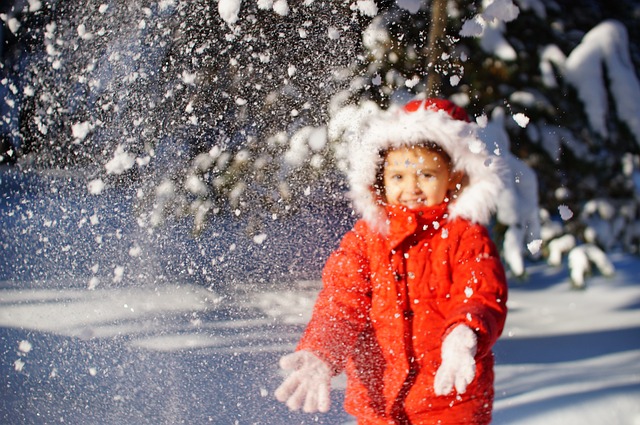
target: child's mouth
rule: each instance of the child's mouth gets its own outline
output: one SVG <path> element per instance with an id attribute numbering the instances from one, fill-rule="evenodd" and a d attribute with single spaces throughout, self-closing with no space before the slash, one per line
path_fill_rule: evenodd
<path id="1" fill-rule="evenodd" d="M 406 206 L 408 207 L 419 206 L 426 204 L 426 200 L 422 198 L 416 198 L 414 199 L 410 199 L 402 200 L 401 203 Z"/>

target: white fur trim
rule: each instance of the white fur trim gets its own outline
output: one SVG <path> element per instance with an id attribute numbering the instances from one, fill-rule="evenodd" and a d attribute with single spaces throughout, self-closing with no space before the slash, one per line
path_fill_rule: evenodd
<path id="1" fill-rule="evenodd" d="M 373 228 L 382 233 L 386 233 L 387 223 L 384 209 L 377 203 L 372 190 L 376 177 L 376 173 L 383 160 L 379 153 L 386 149 L 407 146 L 412 146 L 429 141 L 438 144 L 451 157 L 455 171 L 462 171 L 468 176 L 468 183 L 451 203 L 449 207 L 449 219 L 460 217 L 478 223 L 487 224 L 496 208 L 498 196 L 504 185 L 501 177 L 503 166 L 500 158 L 488 154 L 485 144 L 477 135 L 478 128 L 476 124 L 453 119 L 445 111 L 424 109 L 408 113 L 398 106 L 387 110 L 372 115 L 355 130 L 347 135 L 349 162 L 348 176 L 350 185 L 350 196 L 356 210 Z"/>

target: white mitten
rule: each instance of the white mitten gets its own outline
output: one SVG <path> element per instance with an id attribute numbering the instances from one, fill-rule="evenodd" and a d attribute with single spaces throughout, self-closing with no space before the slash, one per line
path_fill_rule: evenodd
<path id="1" fill-rule="evenodd" d="M 328 412 L 330 405 L 330 390 L 331 372 L 329 366 L 314 354 L 308 351 L 303 350 L 284 356 L 280 360 L 280 368 L 293 371 L 278 388 L 275 392 L 276 398 L 287 405 L 292 410 L 297 410 L 302 407 L 303 411 L 308 413 L 321 412 Z"/>
<path id="2" fill-rule="evenodd" d="M 435 375 L 434 388 L 436 395 L 445 395 L 450 394 L 454 386 L 458 394 L 463 394 L 466 390 L 467 386 L 472 382 L 475 376 L 476 366 L 474 358 L 477 350 L 477 336 L 467 325 L 457 325 L 445 338 L 442 345 L 441 355 L 442 362 Z"/>

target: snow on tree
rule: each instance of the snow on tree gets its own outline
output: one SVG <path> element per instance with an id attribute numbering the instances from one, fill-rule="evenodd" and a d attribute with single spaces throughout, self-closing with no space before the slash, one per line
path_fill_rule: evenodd
<path id="1" fill-rule="evenodd" d="M 586 279 L 592 272 L 592 265 L 596 266 L 602 275 L 607 276 L 611 276 L 615 270 L 613 265 L 604 252 L 597 246 L 593 244 L 582 244 L 570 250 L 568 256 L 568 260 L 571 280 L 573 285 L 578 288 L 584 288 L 586 284 Z"/>
<path id="2" fill-rule="evenodd" d="M 525 272 L 524 259 L 526 255 L 524 251 L 525 247 L 531 243 L 540 240 L 540 227 L 538 186 L 537 177 L 532 168 L 511 153 L 510 148 L 511 143 L 505 127 L 505 112 L 503 108 L 497 107 L 492 112 L 491 119 L 482 129 L 480 133 L 483 140 L 490 148 L 495 146 L 494 153 L 498 156 L 502 157 L 506 165 L 505 188 L 501 193 L 498 202 L 497 221 L 507 227 L 504 235 L 503 248 L 504 258 L 507 265 L 516 276 L 523 276 Z M 537 257 L 538 250 L 530 253 Z"/>
<path id="3" fill-rule="evenodd" d="M 447 1 L 445 19 L 437 18 L 446 34 L 431 41 L 435 2 L 366 0 L 350 3 L 221 0 L 215 4 L 204 0 L 87 1 L 70 0 L 63 2 L 13 2 L 0 7 L 0 20 L 3 24 L 0 77 L 2 147 L 0 162 L 17 161 L 20 167 L 80 167 L 87 170 L 86 193 L 96 197 L 119 185 L 134 185 L 141 225 L 151 230 L 176 216 L 192 219 L 194 234 L 202 233 L 213 214 L 252 215 L 251 233 L 260 234 L 260 222 L 296 212 L 298 202 L 313 193 L 339 194 L 346 188 L 339 172 L 346 162 L 343 134 L 369 112 L 427 94 L 451 98 L 475 117 L 494 117 L 487 127 L 500 129 L 501 151 L 516 170 L 535 170 L 538 182 L 528 172 L 510 193 L 537 184 L 540 202 L 542 253 L 550 252 L 552 240 L 570 233 L 580 243 L 597 243 L 604 249 L 637 249 L 640 231 L 627 233 L 624 239 L 603 240 L 594 217 L 582 212 L 595 197 L 617 206 L 612 218 L 598 217 L 615 228 L 638 228 L 639 140 L 638 28 L 634 1 L 625 0 L 615 5 L 598 1 L 575 5 L 537 0 Z M 535 206 L 529 215 L 506 220 L 507 210 L 501 211 L 502 221 L 530 224 L 528 243 L 536 239 Z M 523 235 L 515 224 L 509 238 L 522 254 Z M 557 208 L 563 204 L 576 214 L 564 221 Z M 324 195 L 324 202 L 334 202 L 337 197 Z M 519 275 L 524 265 L 513 265 Z"/>
<path id="4" fill-rule="evenodd" d="M 562 256 L 567 253 L 576 246 L 576 238 L 571 234 L 566 234 L 562 236 L 551 240 L 548 245 L 548 251 L 549 251 L 547 260 L 550 265 L 555 266 L 560 266 L 562 262 Z"/>
<path id="5" fill-rule="evenodd" d="M 607 82 L 617 115 L 629 128 L 637 143 L 640 144 L 640 84 L 630 57 L 627 31 L 621 23 L 613 20 L 608 20 L 599 24 L 586 34 L 579 45 L 572 51 L 564 64 L 563 73 L 567 81 L 577 89 L 579 97 L 585 107 L 590 126 L 600 135 L 606 138 L 609 132 L 606 124 L 609 108 Z"/>

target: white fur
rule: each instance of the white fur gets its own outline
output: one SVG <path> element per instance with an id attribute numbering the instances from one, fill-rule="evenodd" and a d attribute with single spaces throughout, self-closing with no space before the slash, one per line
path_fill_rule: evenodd
<path id="1" fill-rule="evenodd" d="M 478 128 L 476 124 L 453 119 L 444 111 L 421 109 L 414 112 L 407 112 L 398 107 L 393 107 L 386 111 L 381 111 L 372 115 L 355 130 L 347 134 L 349 149 L 349 168 L 350 196 L 357 212 L 375 229 L 382 233 L 386 232 L 388 226 L 383 208 L 377 202 L 371 187 L 375 184 L 376 173 L 383 160 L 379 153 L 387 149 L 418 145 L 425 142 L 437 143 L 451 157 L 454 170 L 464 172 L 468 177 L 468 183 L 451 203 L 449 209 L 449 219 L 460 217 L 478 223 L 487 224 L 496 208 L 498 196 L 504 185 L 501 175 L 504 168 L 499 157 L 489 155 L 485 145 L 477 135 Z"/>

